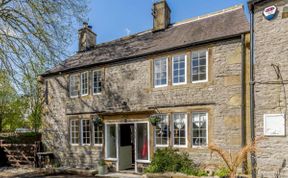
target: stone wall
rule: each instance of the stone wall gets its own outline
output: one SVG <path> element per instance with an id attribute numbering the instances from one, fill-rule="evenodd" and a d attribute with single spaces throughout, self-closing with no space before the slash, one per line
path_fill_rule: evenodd
<path id="1" fill-rule="evenodd" d="M 282 18 L 283 9 L 284 7 L 288 8 L 288 0 L 273 0 L 256 6 L 255 15 L 255 78 L 256 82 L 255 87 L 255 103 L 256 107 L 255 110 L 256 122 L 255 120 L 256 127 L 255 131 L 257 136 L 263 136 L 263 125 L 264 127 L 263 118 L 264 114 L 274 114 L 283 113 L 284 115 L 287 105 L 287 101 L 285 101 L 285 94 L 284 89 L 287 91 L 287 84 L 285 84 L 285 89 L 283 86 L 277 76 L 271 64 L 279 65 L 280 70 L 284 80 L 288 80 L 288 46 L 287 48 L 288 40 L 288 18 Z M 274 177 L 274 175 L 282 165 L 284 159 L 288 159 L 288 146 L 287 142 L 288 140 L 287 135 L 283 137 L 268 137 L 259 143 L 259 152 L 257 153 L 258 175 L 260 177 Z M 277 16 L 271 21 L 266 20 L 262 14 L 263 9 L 272 5 L 277 5 L 278 10 Z M 282 177 L 288 177 L 288 170 L 286 166 L 282 172 Z M 286 131 L 287 129 L 287 123 L 286 125 Z"/>
<path id="2" fill-rule="evenodd" d="M 94 166 L 103 154 L 103 148 L 90 146 L 70 146 L 69 141 L 68 121 L 70 117 L 89 117 L 89 115 L 79 115 L 85 113 L 107 111 L 112 112 L 135 112 L 148 110 L 152 106 L 169 106 L 169 108 L 162 108 L 160 111 L 170 113 L 181 111 L 186 112 L 204 110 L 209 112 L 209 143 L 215 143 L 227 149 L 238 150 L 241 144 L 241 40 L 238 38 L 218 42 L 206 45 L 163 54 L 161 56 L 170 56 L 176 53 L 181 52 L 187 53 L 189 59 L 192 50 L 203 49 L 209 49 L 209 81 L 205 83 L 188 83 L 184 85 L 176 86 L 171 86 L 171 69 L 169 69 L 169 83 L 168 87 L 160 88 L 153 88 L 151 77 L 152 75 L 152 59 L 160 56 L 150 56 L 146 58 L 132 60 L 120 63 L 101 66 L 105 74 L 104 85 L 104 90 L 102 94 L 93 96 L 91 93 L 87 96 L 75 98 L 68 98 L 67 86 L 69 74 L 63 74 L 46 78 L 45 81 L 48 82 L 48 100 L 49 104 L 45 106 L 45 122 L 43 139 L 48 148 L 56 153 L 65 165 L 90 166 Z M 211 155 L 207 148 L 193 148 L 190 147 L 182 150 L 191 152 L 191 157 L 199 162 L 209 164 L 215 163 L 216 159 L 216 155 L 211 159 Z M 207 103 L 205 107 L 199 103 Z M 190 70 L 188 65 L 188 76 Z M 109 116 L 104 118 L 109 120 Z"/>

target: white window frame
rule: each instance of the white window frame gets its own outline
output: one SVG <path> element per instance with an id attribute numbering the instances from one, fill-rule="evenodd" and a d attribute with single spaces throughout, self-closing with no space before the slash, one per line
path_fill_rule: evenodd
<path id="1" fill-rule="evenodd" d="M 191 144 L 193 148 L 202 148 L 202 147 L 204 148 L 208 147 L 209 141 L 208 129 L 209 121 L 209 116 L 208 112 L 204 111 L 194 111 L 196 112 L 192 112 L 191 117 Z M 204 114 L 202 113 L 206 114 L 206 145 L 194 145 L 193 142 L 193 113 Z"/>
<path id="2" fill-rule="evenodd" d="M 185 54 L 178 54 L 180 55 L 176 55 L 172 57 L 172 83 L 175 87 L 175 85 L 180 85 L 187 84 L 187 55 Z M 176 57 L 181 57 L 179 56 L 184 56 L 185 60 L 185 65 L 184 70 L 185 70 L 184 74 L 185 80 L 184 82 L 174 83 L 174 61 Z"/>
<path id="3" fill-rule="evenodd" d="M 286 136 L 286 125 L 285 114 L 264 114 L 263 121 L 264 128 L 262 129 L 264 129 L 263 132 L 264 136 L 271 137 L 282 137 Z M 267 119 L 270 117 L 282 117 L 283 121 L 283 133 L 281 134 L 268 134 L 266 131 L 267 127 L 268 127 L 266 122 L 266 118 Z"/>
<path id="4" fill-rule="evenodd" d="M 191 70 L 191 74 L 190 75 L 192 83 L 201 83 L 208 82 L 209 74 L 208 68 L 209 64 L 208 61 L 209 63 L 208 49 L 204 50 L 192 51 L 191 54 L 191 68 L 190 66 Z M 203 51 L 206 51 L 206 78 L 205 80 L 201 80 L 193 81 L 193 58 L 192 56 L 193 52 L 197 52 L 198 53 Z"/>
<path id="5" fill-rule="evenodd" d="M 89 93 L 89 73 L 88 72 L 84 72 L 80 74 L 80 92 L 81 96 L 87 96 Z M 87 86 L 87 93 L 82 94 L 84 93 L 82 93 L 83 91 L 83 83 L 81 82 L 83 82 L 82 78 L 83 80 L 83 75 L 87 74 L 85 75 L 87 75 L 87 84 L 86 82 Z"/>
<path id="6" fill-rule="evenodd" d="M 173 113 L 172 116 L 172 131 L 173 147 L 180 148 L 187 148 L 188 146 L 188 114 L 183 112 L 178 112 L 180 113 Z M 174 134 L 174 115 L 177 114 L 185 114 L 185 122 L 184 120 L 185 126 L 185 145 L 175 145 Z"/>
<path id="7" fill-rule="evenodd" d="M 165 144 L 157 144 L 156 133 L 156 127 L 158 126 L 155 126 L 155 134 L 154 132 L 155 146 L 158 147 L 168 147 L 169 145 L 169 134 L 170 130 L 169 119 L 169 115 L 167 114 L 159 114 L 156 116 L 163 116 L 161 115 L 166 116 L 167 122 L 167 127 L 168 131 L 167 136 L 167 143 Z"/>
<path id="8" fill-rule="evenodd" d="M 117 123 L 108 123 L 106 124 L 105 125 L 105 160 L 110 161 L 115 161 L 119 162 L 119 135 L 119 124 Z M 115 134 L 116 144 L 116 158 L 114 158 L 108 157 L 108 138 L 109 140 L 108 135 L 108 131 L 107 127 L 110 125 L 115 125 L 115 129 L 116 135 Z M 117 162 L 117 164 L 117 170 L 118 172 L 118 168 L 119 166 Z"/>
<path id="9" fill-rule="evenodd" d="M 92 75 L 92 85 L 93 95 L 100 95 L 102 93 L 102 84 L 103 86 L 102 77 L 102 70 L 100 69 L 96 69 L 98 70 L 94 70 L 92 73 L 93 77 Z M 95 78 L 95 74 L 94 76 L 95 72 L 100 72 L 100 76 L 101 88 L 100 86 L 101 90 L 101 91 L 96 93 L 94 91 Z"/>
<path id="10" fill-rule="evenodd" d="M 104 138 L 104 129 L 103 131 L 104 125 L 102 125 L 102 143 L 101 144 L 97 143 L 95 143 L 95 125 L 92 123 L 94 122 L 90 123 L 93 125 L 93 129 L 92 134 L 93 132 L 93 135 L 92 139 L 93 137 L 93 142 L 94 146 L 97 146 L 102 147 L 103 146 Z"/>
<path id="11" fill-rule="evenodd" d="M 84 146 L 90 146 L 92 141 L 92 137 L 91 133 L 92 135 L 91 128 L 91 120 L 89 119 L 81 119 L 81 125 L 80 123 L 81 127 L 81 130 L 80 128 L 81 132 L 80 131 L 81 134 L 80 136 L 81 140 L 81 145 Z M 85 143 L 84 145 L 83 141 L 84 137 L 83 136 L 83 121 L 89 121 L 90 125 L 90 129 L 88 133 L 90 134 L 90 143 L 89 144 Z"/>
<path id="12" fill-rule="evenodd" d="M 81 142 L 80 140 L 81 138 L 81 130 L 80 132 L 81 125 L 80 127 L 81 123 L 80 125 L 80 120 L 76 119 L 72 119 L 69 121 L 70 131 L 70 145 L 75 146 L 79 146 Z M 78 135 L 79 133 L 78 143 L 72 143 L 73 141 L 73 137 L 72 122 L 74 121 L 78 121 Z"/>
<path id="13" fill-rule="evenodd" d="M 168 85 L 168 64 L 169 66 L 168 61 L 168 57 L 162 57 L 164 58 L 160 58 L 154 59 L 153 64 L 153 84 L 155 88 L 167 87 Z M 155 78 L 155 61 L 159 61 L 157 60 L 166 60 L 166 84 L 158 85 L 156 85 Z"/>
<path id="14" fill-rule="evenodd" d="M 79 79 L 78 76 L 78 74 L 71 74 L 69 77 L 69 94 L 70 98 L 75 98 L 79 96 L 79 86 L 77 88 L 78 88 L 77 93 L 77 95 L 73 95 L 71 94 L 72 92 L 72 86 L 71 83 L 72 85 L 71 81 L 72 83 L 72 78 L 75 78 L 73 79 L 74 81 L 75 87 L 77 85 L 77 79 Z M 78 84 L 79 85 L 80 82 Z"/>

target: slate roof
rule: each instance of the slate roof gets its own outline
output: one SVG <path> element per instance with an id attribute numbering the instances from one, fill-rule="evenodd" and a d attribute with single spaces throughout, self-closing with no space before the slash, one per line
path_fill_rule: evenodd
<path id="1" fill-rule="evenodd" d="M 209 42 L 240 35 L 249 31 L 249 24 L 244 13 L 243 6 L 239 5 L 221 11 L 181 22 L 170 25 L 165 31 L 153 32 L 150 30 L 140 33 L 109 42 L 97 45 L 95 48 L 89 51 L 78 53 L 65 60 L 64 62 L 45 72 L 42 76 L 45 76 L 61 72 L 65 72 L 81 68 L 90 67 L 106 63 L 129 59 L 137 58 L 152 54 L 163 52 L 171 50 Z"/>

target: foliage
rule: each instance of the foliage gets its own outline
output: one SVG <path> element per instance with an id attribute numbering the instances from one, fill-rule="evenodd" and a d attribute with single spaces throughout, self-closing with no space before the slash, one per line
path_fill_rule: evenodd
<path id="1" fill-rule="evenodd" d="M 159 121 L 160 123 L 161 118 L 160 120 L 159 116 L 155 115 L 153 115 L 149 117 L 149 120 L 151 124 L 155 126 Z"/>
<path id="2" fill-rule="evenodd" d="M 40 141 L 41 139 L 41 134 L 39 133 L 32 132 L 29 132 L 25 133 L 20 133 L 14 134 L 16 133 L 6 136 L 5 136 L 1 134 L 0 136 L 0 140 L 4 140 L 6 143 L 21 144 L 34 144 L 36 140 L 37 141 Z"/>
<path id="3" fill-rule="evenodd" d="M 106 164 L 105 160 L 101 159 L 100 161 L 99 159 L 98 165 L 101 166 L 105 166 Z"/>
<path id="4" fill-rule="evenodd" d="M 214 144 L 209 144 L 208 148 L 211 150 L 211 154 L 214 152 L 216 152 L 221 159 L 225 162 L 225 167 L 226 165 L 227 170 L 229 170 L 229 174 L 230 178 L 236 178 L 236 176 L 237 168 L 247 159 L 247 155 L 250 153 L 256 152 L 256 143 L 262 139 L 262 136 L 261 138 L 259 137 L 252 142 L 248 144 L 242 148 L 237 153 L 233 154 L 232 155 L 231 151 L 227 151 L 220 147 Z"/>
<path id="5" fill-rule="evenodd" d="M 145 170 L 145 172 L 149 173 L 153 173 L 174 172 L 179 172 L 190 175 L 197 175 L 195 176 L 202 175 L 207 175 L 204 171 L 200 170 L 200 169 L 193 161 L 189 159 L 189 157 L 187 153 L 179 153 L 177 149 L 167 148 L 163 148 L 165 149 L 159 149 L 157 150 L 151 163 Z"/>
<path id="6" fill-rule="evenodd" d="M 216 176 L 223 177 L 229 176 L 230 172 L 229 169 L 226 168 L 226 167 L 222 167 L 218 169 L 217 169 L 215 173 Z"/>

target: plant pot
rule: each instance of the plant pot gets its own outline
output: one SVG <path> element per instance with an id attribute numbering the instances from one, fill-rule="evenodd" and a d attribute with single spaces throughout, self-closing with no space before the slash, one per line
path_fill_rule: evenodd
<path id="1" fill-rule="evenodd" d="M 107 166 L 105 165 L 98 165 L 98 173 L 99 175 L 103 175 L 107 173 Z"/>

